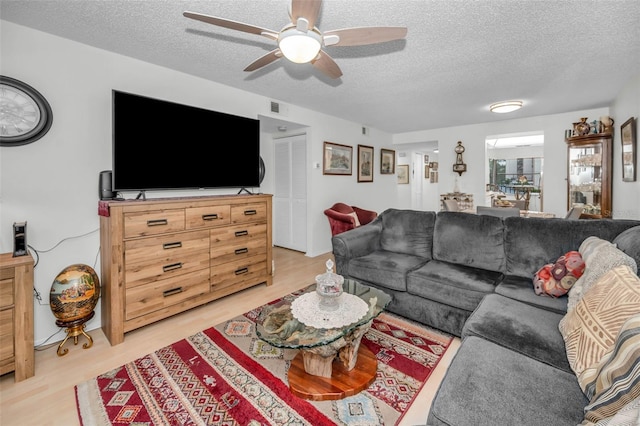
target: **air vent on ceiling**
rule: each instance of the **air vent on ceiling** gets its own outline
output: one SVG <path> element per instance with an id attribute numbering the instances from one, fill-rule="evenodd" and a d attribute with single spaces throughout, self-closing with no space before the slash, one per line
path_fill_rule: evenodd
<path id="1" fill-rule="evenodd" d="M 271 112 L 275 113 L 279 113 L 280 111 L 280 107 L 279 103 L 273 101 L 272 100 L 270 104 L 271 106 Z"/>

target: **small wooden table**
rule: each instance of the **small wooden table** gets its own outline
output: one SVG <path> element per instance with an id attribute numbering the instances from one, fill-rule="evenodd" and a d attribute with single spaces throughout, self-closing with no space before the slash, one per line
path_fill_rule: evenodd
<path id="1" fill-rule="evenodd" d="M 360 345 L 361 339 L 370 327 L 373 319 L 379 315 L 391 300 L 390 296 L 380 290 L 360 284 L 356 281 L 347 279 L 343 285 L 344 292 L 356 296 L 370 305 L 369 311 L 360 319 L 344 326 L 326 329 L 308 326 L 295 319 L 291 310 L 292 300 L 281 300 L 264 311 L 257 323 L 256 332 L 259 338 L 276 347 L 301 350 L 292 361 L 288 374 L 289 385 L 292 393 L 299 397 L 312 400 L 334 400 L 357 394 L 368 387 L 375 380 L 377 371 L 377 360 L 374 354 L 364 346 Z M 315 285 L 308 287 L 305 292 L 315 291 Z"/>

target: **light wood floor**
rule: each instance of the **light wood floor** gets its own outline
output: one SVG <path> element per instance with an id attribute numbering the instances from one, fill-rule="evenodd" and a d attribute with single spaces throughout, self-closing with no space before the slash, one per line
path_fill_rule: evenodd
<path id="1" fill-rule="evenodd" d="M 124 343 L 111 347 L 100 329 L 89 331 L 94 340 L 94 346 L 88 349 L 81 349 L 85 339 L 81 337 L 76 347 L 71 340 L 64 345 L 70 352 L 63 357 L 58 357 L 56 351 L 59 341 L 43 351 L 36 351 L 36 361 L 35 376 L 19 383 L 14 383 L 14 373 L 9 373 L 0 377 L 0 426 L 18 425 L 23 426 L 63 425 L 70 426 L 79 424 L 76 407 L 74 389 L 75 385 L 204 329 L 215 325 L 269 301 L 287 294 L 313 282 L 316 275 L 325 272 L 325 261 L 333 255 L 329 253 L 311 259 L 302 253 L 275 247 L 274 251 L 275 269 L 273 286 L 260 285 L 131 332 L 126 334 Z M 431 401 L 443 375 L 459 345 L 459 340 L 455 339 L 415 402 L 403 418 L 401 425 L 412 425 L 425 424 Z M 65 336 L 60 332 L 60 340 Z"/>

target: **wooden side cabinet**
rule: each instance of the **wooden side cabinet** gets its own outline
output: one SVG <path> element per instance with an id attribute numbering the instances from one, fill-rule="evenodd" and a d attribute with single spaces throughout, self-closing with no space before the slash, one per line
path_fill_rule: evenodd
<path id="1" fill-rule="evenodd" d="M 262 283 L 272 285 L 272 195 L 237 195 L 231 196 L 191 197 L 168 199 L 119 201 L 100 201 L 101 276 L 102 328 L 111 345 L 122 343 L 125 333 L 214 300 Z"/>
<path id="2" fill-rule="evenodd" d="M 571 137 L 566 139 L 568 150 L 568 202 L 567 206 L 568 210 L 575 206 L 585 207 L 580 218 L 612 218 L 612 133 L 600 133 Z"/>
<path id="3" fill-rule="evenodd" d="M 33 287 L 34 278 L 33 271 L 34 263 L 33 258 L 29 255 L 13 257 L 12 253 L 0 254 L 0 374 L 15 371 L 15 381 L 18 382 L 33 376 L 35 371 Z"/>

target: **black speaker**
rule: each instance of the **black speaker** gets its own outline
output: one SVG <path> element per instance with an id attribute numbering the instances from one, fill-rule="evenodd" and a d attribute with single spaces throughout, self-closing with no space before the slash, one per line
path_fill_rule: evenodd
<path id="1" fill-rule="evenodd" d="M 23 222 L 18 222 L 13 224 L 14 246 L 13 257 L 22 256 L 27 255 L 27 246 L 26 237 L 27 221 Z"/>
<path id="2" fill-rule="evenodd" d="M 104 171 L 100 172 L 99 179 L 99 198 L 102 200 L 111 200 L 116 198 L 116 192 L 112 192 L 112 173 L 109 169 Z"/>
<path id="3" fill-rule="evenodd" d="M 260 185 L 263 181 L 265 174 L 265 165 L 263 160 L 261 156 L 259 159 L 259 183 Z"/>

